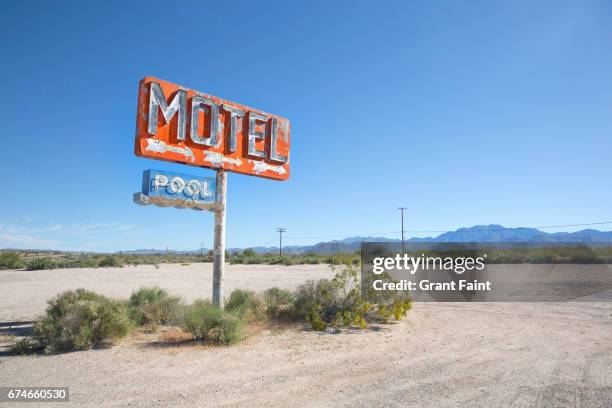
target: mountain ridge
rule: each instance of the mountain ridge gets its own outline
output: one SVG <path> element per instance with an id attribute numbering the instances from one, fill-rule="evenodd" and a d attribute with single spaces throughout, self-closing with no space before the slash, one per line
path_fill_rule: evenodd
<path id="1" fill-rule="evenodd" d="M 557 243 L 584 243 L 595 244 L 612 243 L 612 231 L 601 231 L 594 229 L 586 229 L 574 232 L 566 232 L 548 233 L 535 228 L 521 227 L 509 228 L 496 224 L 478 225 L 460 228 L 454 231 L 445 232 L 435 237 L 415 238 L 406 239 L 406 242 L 499 242 Z M 325 241 L 310 245 L 300 245 L 283 246 L 283 252 L 287 254 L 322 253 L 351 252 L 359 249 L 362 242 L 401 242 L 401 240 L 392 238 L 367 236 L 368 237 L 354 236 L 339 240 Z M 270 247 L 258 246 L 249 248 L 258 253 L 277 252 L 279 247 Z M 162 250 L 145 249 L 132 251 L 123 251 L 123 253 L 166 253 Z M 198 253 L 201 249 L 182 251 L 172 251 L 182 253 Z M 242 251 L 244 248 L 229 248 L 228 252 Z M 203 251 L 208 252 L 209 248 Z"/>

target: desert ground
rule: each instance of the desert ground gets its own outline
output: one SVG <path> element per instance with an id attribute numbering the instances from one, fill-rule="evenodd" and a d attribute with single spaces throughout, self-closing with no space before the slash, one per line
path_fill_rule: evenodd
<path id="1" fill-rule="evenodd" d="M 240 344 L 229 347 L 208 347 L 200 345 L 166 346 L 131 337 L 110 348 L 48 356 L 0 356 L 0 386 L 70 386 L 70 403 L 49 405 L 82 407 L 119 406 L 143 407 L 250 406 L 330 406 L 499 407 L 612 407 L 612 302 L 569 302 L 564 303 L 416 303 L 403 322 L 364 331 L 312 332 L 300 326 L 264 327 Z M 82 287 L 116 297 L 126 297 L 139 286 L 158 285 L 189 300 L 211 294 L 211 265 L 194 264 L 189 266 L 172 265 L 111 268 L 40 271 L 0 271 L 0 322 L 31 320 L 45 309 L 45 300 L 64 290 Z M 237 287 L 261 290 L 273 286 L 291 288 L 308 279 L 329 278 L 332 274 L 327 265 L 291 266 L 228 266 L 225 283 L 226 293 Z"/>

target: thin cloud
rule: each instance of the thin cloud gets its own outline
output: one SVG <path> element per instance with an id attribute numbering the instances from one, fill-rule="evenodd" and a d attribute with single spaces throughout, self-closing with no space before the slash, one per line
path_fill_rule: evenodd
<path id="1" fill-rule="evenodd" d="M 61 246 L 61 242 L 56 240 L 41 238 L 36 236 L 25 234 L 18 234 L 3 232 L 0 235 L 0 247 L 4 248 L 27 249 L 57 249 Z"/>
<path id="2" fill-rule="evenodd" d="M 68 246 L 72 247 L 74 244 L 68 244 L 76 239 L 80 248 L 83 242 L 87 242 L 89 247 L 103 246 L 102 242 L 108 241 L 104 235 L 115 234 L 134 230 L 134 226 L 129 224 L 125 224 L 118 222 L 91 222 L 89 223 L 74 223 L 67 225 L 56 223 L 44 226 L 35 226 L 13 225 L 0 224 L 0 248 L 31 249 L 64 249 Z M 95 241 L 100 238 L 100 242 Z"/>
<path id="3" fill-rule="evenodd" d="M 125 224 L 118 222 L 109 222 L 107 223 L 73 223 L 66 229 L 66 233 L 78 233 L 101 232 L 120 232 L 130 230 L 134 228 L 134 226 L 129 224 Z"/>

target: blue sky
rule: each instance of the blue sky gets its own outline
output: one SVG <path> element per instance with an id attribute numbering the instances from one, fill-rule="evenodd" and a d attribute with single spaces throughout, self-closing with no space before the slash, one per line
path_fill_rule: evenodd
<path id="1" fill-rule="evenodd" d="M 213 214 L 134 205 L 130 196 L 140 188 L 142 171 L 149 167 L 212 176 L 212 171 L 134 157 L 133 150 L 138 79 L 150 75 L 290 118 L 292 125 L 292 179 L 282 182 L 229 174 L 227 246 L 276 245 L 276 226 L 287 226 L 287 244 L 303 244 L 356 235 L 399 236 L 399 206 L 405 206 L 407 230 L 450 230 L 464 226 L 494 223 L 510 226 L 534 226 L 609 221 L 612 195 L 612 24 L 612 5 L 607 1 L 387 2 L 281 2 L 53 2 L 12 1 L 4 3 L 0 19 L 2 158 L 0 166 L 4 183 L 0 205 L 0 247 L 54 248 L 98 251 L 143 248 L 187 249 L 213 245 Z"/>

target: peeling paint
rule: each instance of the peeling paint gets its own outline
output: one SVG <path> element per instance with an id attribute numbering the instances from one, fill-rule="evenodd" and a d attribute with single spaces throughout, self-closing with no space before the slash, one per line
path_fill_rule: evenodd
<path id="1" fill-rule="evenodd" d="M 280 175 L 284 175 L 286 171 L 283 166 L 270 165 L 264 162 L 252 160 L 248 160 L 253 164 L 253 171 L 258 174 L 263 172 L 270 171 L 274 172 Z"/>
<path id="2" fill-rule="evenodd" d="M 165 142 L 159 140 L 153 139 L 146 139 L 147 145 L 145 150 L 157 153 L 161 153 L 170 152 L 184 154 L 185 158 L 193 162 L 195 161 L 195 157 L 193 152 L 187 146 L 183 147 L 168 146 Z"/>
<path id="3" fill-rule="evenodd" d="M 220 153 L 212 151 L 206 151 L 204 160 L 208 161 L 215 166 L 219 166 L 223 163 L 227 163 L 233 165 L 240 166 L 243 162 L 238 158 L 225 157 Z"/>

